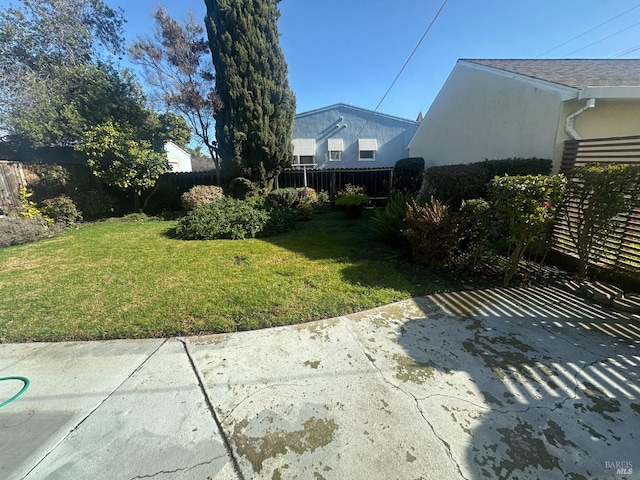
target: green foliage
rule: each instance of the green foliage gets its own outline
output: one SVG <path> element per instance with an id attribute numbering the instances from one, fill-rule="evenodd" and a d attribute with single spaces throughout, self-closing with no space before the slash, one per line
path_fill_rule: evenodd
<path id="1" fill-rule="evenodd" d="M 44 200 L 42 203 L 42 213 L 47 217 L 52 219 L 56 223 L 60 223 L 66 226 L 71 226 L 82 221 L 82 215 L 71 198 L 65 195 L 60 195 L 60 196 Z"/>
<path id="2" fill-rule="evenodd" d="M 405 238 L 401 231 L 404 229 L 404 223 L 408 208 L 413 199 L 412 195 L 408 193 L 398 193 L 392 197 L 383 209 L 376 209 L 373 216 L 374 224 L 373 229 L 377 236 L 385 241 L 393 243 Z"/>
<path id="3" fill-rule="evenodd" d="M 298 187 L 297 190 L 298 198 L 301 203 L 308 203 L 313 204 L 318 203 L 318 195 L 315 189 L 308 187 Z"/>
<path id="4" fill-rule="evenodd" d="M 290 208 L 297 204 L 299 200 L 298 191 L 294 188 L 286 188 L 284 189 L 277 189 L 273 190 L 267 195 L 267 199 L 274 208 Z"/>
<path id="5" fill-rule="evenodd" d="M 420 157 L 412 157 L 399 160 L 395 163 L 393 175 L 394 176 L 393 183 L 394 190 L 397 192 L 414 194 L 417 193 L 421 186 L 425 165 L 424 159 Z"/>
<path id="6" fill-rule="evenodd" d="M 365 194 L 364 187 L 351 184 L 347 183 L 341 189 L 336 192 L 336 198 L 350 195 L 354 195 Z"/>
<path id="7" fill-rule="evenodd" d="M 270 192 L 273 180 L 282 169 L 291 163 L 293 122 L 295 111 L 295 97 L 289 86 L 287 67 L 279 42 L 277 23 L 279 12 L 276 0 L 205 0 L 207 11 L 206 23 L 210 49 L 216 74 L 216 86 L 221 102 L 215 118 L 217 140 L 222 170 L 227 178 L 244 177 L 252 181 L 262 193 Z"/>
<path id="8" fill-rule="evenodd" d="M 349 218 L 357 218 L 361 216 L 364 209 L 369 203 L 369 196 L 362 194 L 349 194 L 343 196 L 337 197 L 335 201 L 335 207 L 340 210 L 342 210 Z"/>
<path id="9" fill-rule="evenodd" d="M 554 222 L 556 211 L 562 199 L 566 183 L 564 175 L 546 176 L 542 175 L 534 176 L 530 175 L 511 177 L 507 176 L 494 178 L 489 185 L 489 197 L 494 210 L 497 220 L 507 226 L 509 231 L 510 259 L 504 275 L 504 282 L 506 286 L 517 271 L 518 264 L 527 248 L 536 242 L 548 241 L 547 236 L 550 232 L 550 226 Z"/>
<path id="10" fill-rule="evenodd" d="M 458 226 L 455 216 L 450 215 L 449 207 L 432 197 L 429 202 L 422 205 L 414 200 L 409 204 L 405 220 L 405 227 L 402 232 L 409 242 L 414 259 L 421 262 L 435 262 L 447 263 L 451 258 L 453 251 L 459 240 Z"/>
<path id="11" fill-rule="evenodd" d="M 237 177 L 232 180 L 229 184 L 228 190 L 230 195 L 235 198 L 240 199 L 245 199 L 253 197 L 258 195 L 258 191 L 256 185 L 250 180 L 246 178 L 242 177 Z"/>
<path id="12" fill-rule="evenodd" d="M 21 205 L 19 211 L 19 216 L 25 218 L 30 218 L 40 216 L 41 214 L 40 210 L 37 208 L 37 204 L 30 199 L 33 195 L 33 193 L 28 191 L 26 187 L 22 187 L 19 191 L 19 197 Z"/>
<path id="13" fill-rule="evenodd" d="M 182 194 L 181 199 L 182 207 L 186 210 L 193 210 L 196 208 L 206 204 L 212 203 L 221 199 L 224 198 L 224 193 L 221 187 L 211 185 L 194 185 L 189 191 Z"/>
<path id="14" fill-rule="evenodd" d="M 313 207 L 311 203 L 300 203 L 296 206 L 296 210 L 300 219 L 305 220 L 311 220 L 311 219 L 313 215 Z"/>
<path id="15" fill-rule="evenodd" d="M 509 159 L 489 160 L 467 164 L 438 166 L 426 169 L 419 196 L 425 199 L 433 196 L 440 201 L 446 203 L 456 210 L 461 206 L 464 200 L 479 198 L 486 198 L 488 184 L 495 176 L 546 175 L 551 172 L 551 160 L 537 159 L 507 158 Z"/>
<path id="16" fill-rule="evenodd" d="M 291 231 L 296 225 L 299 218 L 299 212 L 297 209 L 287 208 L 277 208 L 268 210 L 268 219 L 264 226 L 256 236 L 259 237 L 269 237 L 279 235 Z"/>
<path id="17" fill-rule="evenodd" d="M 225 198 L 216 202 L 201 206 L 187 213 L 187 215 L 178 221 L 175 231 L 177 238 L 192 240 L 233 239 L 253 238 L 264 228 L 270 218 L 268 212 L 251 201 L 229 198 Z"/>
<path id="18" fill-rule="evenodd" d="M 597 163 L 576 168 L 568 174 L 569 180 L 567 187 L 565 203 L 562 214 L 568 225 L 570 237 L 575 246 L 578 257 L 578 277 L 586 277 L 589 260 L 599 245 L 605 243 L 607 239 L 620 225 L 618 216 L 629 212 L 640 196 L 640 165 L 603 165 Z"/>
<path id="19" fill-rule="evenodd" d="M 477 271 L 482 265 L 482 263 L 493 256 L 491 245 L 489 241 L 492 231 L 493 210 L 488 202 L 483 199 L 473 199 L 462 203 L 461 210 L 457 213 L 460 236 L 460 242 L 456 250 L 453 255 L 452 262 L 453 266 L 459 270 L 464 270 Z"/>
<path id="20" fill-rule="evenodd" d="M 150 141 L 139 139 L 133 130 L 127 127 L 108 122 L 88 130 L 83 137 L 83 143 L 75 147 L 86 155 L 88 165 L 96 176 L 100 177 L 108 184 L 126 191 L 131 191 L 134 195 L 134 211 L 139 211 L 139 201 L 141 193 L 154 185 L 160 176 L 168 171 L 168 165 L 166 154 L 153 151 Z"/>
<path id="21" fill-rule="evenodd" d="M 102 218 L 112 214 L 114 210 L 115 200 L 112 196 L 101 190 L 97 189 L 92 189 L 81 195 L 79 203 L 82 211 L 84 219 L 93 219 Z"/>

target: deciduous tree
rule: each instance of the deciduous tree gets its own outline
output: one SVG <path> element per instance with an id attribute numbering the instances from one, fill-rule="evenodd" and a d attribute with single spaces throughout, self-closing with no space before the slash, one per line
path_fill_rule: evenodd
<path id="1" fill-rule="evenodd" d="M 214 129 L 216 112 L 222 106 L 215 87 L 214 76 L 208 44 L 205 39 L 203 27 L 196 22 L 193 14 L 189 13 L 188 19 L 182 24 L 171 18 L 164 7 L 160 6 L 153 13 L 155 24 L 155 33 L 153 37 L 142 37 L 129 47 L 129 54 L 133 61 L 142 66 L 146 83 L 153 88 L 158 99 L 168 108 L 184 117 L 195 134 L 207 148 L 215 164 L 218 177 L 218 185 L 220 185 L 220 168 Z"/>

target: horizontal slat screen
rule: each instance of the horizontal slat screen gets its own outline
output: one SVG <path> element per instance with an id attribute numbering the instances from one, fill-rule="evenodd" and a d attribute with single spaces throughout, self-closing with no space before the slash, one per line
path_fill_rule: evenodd
<path id="1" fill-rule="evenodd" d="M 640 164 L 640 136 L 608 138 L 565 141 L 561 167 L 561 173 L 567 174 L 571 182 L 569 173 L 572 168 L 583 166 L 593 163 Z M 621 226 L 603 242 L 597 246 L 594 257 L 590 261 L 591 265 L 619 271 L 636 276 L 640 273 L 640 198 L 637 205 L 627 214 L 620 217 Z M 571 238 L 569 223 L 564 219 L 558 219 L 554 231 L 554 249 L 572 256 L 577 256 L 575 248 Z M 578 209 L 575 201 L 568 207 L 568 213 L 573 224 L 578 218 Z"/>

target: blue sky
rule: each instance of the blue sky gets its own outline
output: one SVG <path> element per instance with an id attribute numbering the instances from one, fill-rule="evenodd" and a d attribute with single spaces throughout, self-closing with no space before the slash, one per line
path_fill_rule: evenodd
<path id="1" fill-rule="evenodd" d="M 414 119 L 419 111 L 426 112 L 459 58 L 612 58 L 634 48 L 638 49 L 618 58 L 638 58 L 640 54 L 640 2 L 636 0 L 449 0 L 401 76 L 378 110 L 388 114 Z M 281 44 L 289 69 L 289 81 L 297 97 L 298 113 L 340 102 L 374 110 L 439 9 L 444 0 L 281 0 L 279 25 Z M 183 20 L 188 8 L 201 20 L 207 11 L 203 0 L 104 0 L 110 6 L 124 8 L 128 41 L 152 32 L 151 10 L 158 4 L 164 4 L 173 18 Z M 565 45 L 560 45 L 581 35 Z"/>

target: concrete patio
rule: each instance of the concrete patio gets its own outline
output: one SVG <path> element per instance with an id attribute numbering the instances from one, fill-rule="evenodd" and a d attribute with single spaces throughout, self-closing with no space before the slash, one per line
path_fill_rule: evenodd
<path id="1" fill-rule="evenodd" d="M 640 479 L 640 323 L 638 317 L 605 309 L 558 287 L 463 291 L 412 299 L 365 312 L 318 322 L 259 331 L 179 339 L 0 345 L 0 376 L 21 375 L 31 379 L 31 386 L 23 395 L 0 410 L 0 479 L 160 478 L 209 479 L 475 479 L 487 478 L 550 479 Z M 20 388 L 19 382 L 0 382 L 0 402 Z"/>

